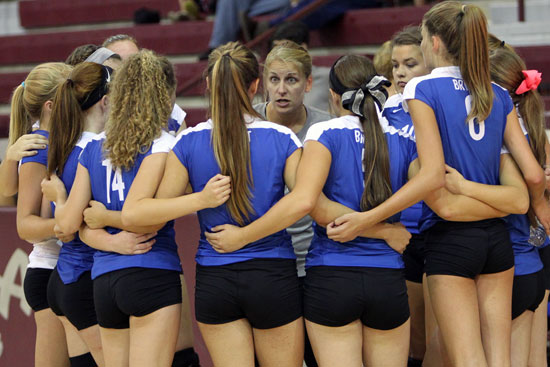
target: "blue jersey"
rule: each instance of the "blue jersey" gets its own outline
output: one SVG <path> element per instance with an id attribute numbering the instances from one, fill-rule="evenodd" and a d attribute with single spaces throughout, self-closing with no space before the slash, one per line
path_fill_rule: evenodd
<path id="1" fill-rule="evenodd" d="M 472 119 L 467 122 L 467 115 L 471 108 L 471 96 L 461 76 L 459 68 L 455 66 L 434 69 L 429 75 L 413 79 L 407 83 L 404 93 L 404 100 L 416 99 L 426 103 L 434 111 L 441 138 L 444 155 L 445 163 L 456 169 L 468 180 L 485 184 L 494 185 L 499 185 L 500 153 L 508 114 L 513 110 L 513 103 L 507 91 L 496 84 L 492 84 L 494 94 L 493 105 L 491 112 L 487 119 L 478 123 Z M 424 203 L 421 221 L 421 231 L 426 230 L 438 221 L 443 221 Z"/>
<path id="2" fill-rule="evenodd" d="M 92 269 L 93 261 L 95 250 L 81 241 L 77 232 L 74 239 L 69 242 L 63 243 L 59 256 L 57 267 L 59 275 L 64 284 L 69 284 L 77 281 L 83 273 Z M 89 132 L 84 132 L 76 145 L 71 152 L 65 163 L 62 174 L 60 177 L 64 184 L 67 193 L 70 193 L 75 177 L 80 155 L 86 146 L 97 134 Z M 52 204 L 52 213 L 56 210 Z"/>
<path id="3" fill-rule="evenodd" d="M 37 154 L 33 156 L 25 157 L 21 158 L 20 165 L 22 165 L 26 163 L 33 162 L 41 164 L 47 167 L 48 159 L 48 146 L 44 149 L 37 149 Z M 45 138 L 49 138 L 49 132 L 44 130 L 36 130 L 32 132 L 32 134 L 36 134 L 44 136 Z"/>
<path id="4" fill-rule="evenodd" d="M 384 105 L 384 109 L 382 113 L 382 121 L 386 121 L 391 126 L 393 126 L 401 131 L 402 136 L 410 138 L 415 141 L 414 128 L 410 115 L 403 108 L 403 98 L 402 94 L 395 94 L 389 98 Z M 410 233 L 419 234 L 419 222 L 422 212 L 422 208 L 423 202 L 421 201 L 402 211 L 401 216 L 401 222 L 407 229 Z"/>
<path id="5" fill-rule="evenodd" d="M 323 191 L 327 198 L 344 205 L 356 211 L 361 211 L 360 204 L 364 189 L 364 169 L 362 159 L 365 139 L 370 138 L 364 136 L 362 126 L 358 117 L 350 115 L 319 123 L 309 129 L 305 141 L 312 140 L 317 141 L 322 144 L 330 151 L 332 159 L 329 173 Z M 344 243 L 335 242 L 327 237 L 326 229 L 314 223 L 314 236 L 306 260 L 306 267 L 317 266 L 350 266 L 396 268 L 404 267 L 401 255 L 390 247 L 384 240 L 358 237 L 352 241 Z M 415 143 L 409 137 L 400 136 L 400 131 L 394 127 L 386 125 L 384 129 L 390 157 L 390 178 L 393 193 L 406 183 L 409 165 L 417 156 Z M 399 222 L 399 213 L 388 220 L 388 222 Z"/>
<path id="6" fill-rule="evenodd" d="M 249 134 L 250 148 L 252 185 L 251 190 L 251 205 L 254 212 L 250 214 L 249 223 L 257 219 L 267 212 L 275 203 L 283 197 L 285 185 L 284 178 L 284 171 L 287 159 L 293 152 L 301 147 L 301 143 L 294 133 L 289 129 L 277 124 L 247 117 L 247 127 Z M 198 212 L 201 234 L 196 259 L 200 265 L 211 266 L 229 264 L 257 258 L 277 258 L 296 259 L 290 237 L 285 230 L 278 232 L 252 243 L 234 252 L 221 254 L 215 251 L 207 241 L 204 235 L 205 231 L 211 231 L 212 227 L 226 223 L 238 225 L 232 217 L 224 204 L 216 208 L 204 209 Z M 211 143 L 212 121 L 208 120 L 184 131 L 178 136 L 178 140 L 173 149 L 175 154 L 189 173 L 189 180 L 194 192 L 198 192 L 202 190 L 210 178 L 221 172 L 215 158 Z"/>
<path id="7" fill-rule="evenodd" d="M 103 144 L 106 135 L 100 134 L 86 146 L 79 159 L 79 163 L 87 169 L 89 173 L 93 199 L 104 204 L 108 210 L 121 211 L 127 194 L 143 160 L 149 155 L 159 153 L 167 153 L 175 140 L 170 134 L 163 132 L 161 136 L 153 142 L 150 148 L 145 152 L 137 155 L 133 166 L 127 170 L 113 167 L 109 159 L 104 158 Z M 114 252 L 96 251 L 94 257 L 94 262 L 92 270 L 92 279 L 107 272 L 133 267 L 152 268 L 181 271 L 181 266 L 177 251 L 173 221 L 169 221 L 157 234 L 155 243 L 149 252 L 137 255 L 122 255 Z M 119 229 L 107 227 L 107 231 L 112 234 L 119 233 Z"/>
<path id="8" fill-rule="evenodd" d="M 525 275 L 535 273 L 543 268 L 543 264 L 540 258 L 537 248 L 529 244 L 530 230 L 530 223 L 527 215 L 512 214 L 505 218 L 513 247 L 515 266 L 514 272 L 515 276 Z M 519 115 L 520 125 L 527 139 L 529 140 L 528 134 L 525 128 L 523 119 Z"/>

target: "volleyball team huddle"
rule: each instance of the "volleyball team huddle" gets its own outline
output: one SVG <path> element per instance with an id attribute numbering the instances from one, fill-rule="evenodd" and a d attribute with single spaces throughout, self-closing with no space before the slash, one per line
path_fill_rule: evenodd
<path id="1" fill-rule="evenodd" d="M 330 114 L 303 104 L 304 94 L 312 88 L 311 59 L 306 49 L 291 41 L 278 42 L 265 59 L 263 80 L 268 102 L 252 105 L 261 80 L 257 57 L 241 43 L 229 43 L 212 51 L 205 74 L 210 105 L 208 120 L 186 130 L 175 104 L 176 77 L 168 59 L 144 49 L 122 60 L 102 47 L 80 64 L 48 63 L 35 67 L 13 94 L 8 155 L 0 168 L 1 180 L 18 192 L 17 228 L 22 238 L 35 244 L 23 287 L 37 323 L 37 366 L 199 366 L 193 347 L 187 296 L 175 240 L 174 219 L 197 212 L 201 233 L 196 256 L 195 316 L 214 366 L 303 366 L 305 343 L 314 351 L 307 366 L 546 366 L 546 307 L 550 278 L 544 269 L 550 262 L 547 233 L 550 229 L 550 208 L 546 195 L 547 140 L 538 88 L 540 73 L 529 69 L 511 47 L 488 34 L 485 16 L 478 7 L 450 1 L 439 3 L 426 13 L 420 28 L 406 28 L 392 38 L 393 84 L 376 72 L 372 62 L 364 56 L 345 55 L 330 68 Z M 19 172 L 6 179 L 7 173 L 20 159 Z"/>

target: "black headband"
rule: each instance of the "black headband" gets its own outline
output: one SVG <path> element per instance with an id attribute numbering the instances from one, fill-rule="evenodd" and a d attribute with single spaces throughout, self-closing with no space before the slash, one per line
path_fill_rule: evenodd
<path id="1" fill-rule="evenodd" d="M 80 104 L 81 110 L 85 111 L 90 108 L 94 105 L 99 101 L 100 101 L 102 97 L 106 95 L 108 91 L 108 85 L 111 80 L 111 76 L 114 70 L 108 66 L 102 65 L 102 76 L 101 81 L 97 87 L 91 92 L 87 96 Z"/>
<path id="2" fill-rule="evenodd" d="M 329 79 L 330 86 L 333 91 L 342 96 L 342 106 L 348 110 L 359 116 L 363 117 L 363 110 L 365 98 L 366 95 L 371 95 L 380 110 L 382 110 L 387 98 L 388 94 L 385 88 L 391 86 L 391 82 L 384 77 L 376 74 L 374 75 L 357 89 L 348 88 L 343 85 L 338 78 L 334 70 L 336 65 L 340 59 L 340 57 L 334 64 L 330 70 Z"/>

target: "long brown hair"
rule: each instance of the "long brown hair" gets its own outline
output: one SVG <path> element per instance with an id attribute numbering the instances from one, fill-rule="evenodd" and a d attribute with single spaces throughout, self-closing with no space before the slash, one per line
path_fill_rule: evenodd
<path id="1" fill-rule="evenodd" d="M 546 162 L 546 154 L 545 149 L 546 139 L 546 135 L 544 127 L 544 109 L 539 95 L 536 90 L 530 90 L 521 94 L 516 94 L 515 92 L 525 78 L 521 70 L 526 70 L 526 66 L 524 62 L 511 48 L 503 47 L 499 47 L 491 51 L 490 59 L 492 80 L 504 88 L 507 89 L 523 120 L 526 129 L 529 135 L 529 140 L 531 148 L 538 162 L 542 167 Z"/>
<path id="2" fill-rule="evenodd" d="M 84 114 L 81 105 L 87 98 L 102 82 L 102 66 L 98 64 L 88 62 L 84 62 L 75 67 L 67 79 L 58 87 L 53 106 L 50 123 L 50 145 L 48 155 L 48 176 L 57 171 L 58 175 L 62 174 L 65 163 L 74 147 L 77 143 L 84 130 Z"/>
<path id="3" fill-rule="evenodd" d="M 109 117 L 106 126 L 106 138 L 103 145 L 106 156 L 110 159 L 113 166 L 128 169 L 133 166 L 136 157 L 139 153 L 146 152 L 151 146 L 153 140 L 160 136 L 162 129 L 167 123 L 173 107 L 171 97 L 176 87 L 176 80 L 172 65 L 165 57 L 157 56 L 154 52 L 147 50 L 142 50 L 125 61 L 115 74 L 111 83 L 109 96 L 110 106 Z"/>
<path id="4" fill-rule="evenodd" d="M 365 170 L 364 175 L 364 191 L 361 200 L 361 210 L 366 211 L 377 206 L 387 200 L 392 194 L 390 175 L 389 153 L 385 135 L 380 124 L 374 100 L 370 94 L 366 92 L 362 116 L 359 116 L 364 131 L 364 152 L 363 165 Z M 338 60 L 333 67 L 334 72 L 340 83 L 348 89 L 358 89 L 377 74 L 373 64 L 367 57 L 355 55 L 347 55 Z"/>
<path id="5" fill-rule="evenodd" d="M 412 45 L 420 47 L 422 40 L 422 36 L 421 32 L 420 27 L 416 26 L 407 26 L 400 31 L 394 34 L 391 41 L 391 45 L 392 49 L 396 46 Z"/>
<path id="6" fill-rule="evenodd" d="M 22 84 L 15 88 L 11 101 L 9 144 L 10 145 L 16 142 L 19 137 L 31 131 L 32 123 L 40 119 L 42 115 L 42 111 L 44 104 L 48 101 L 53 101 L 59 83 L 66 78 L 72 69 L 72 67 L 63 63 L 45 63 L 35 67 L 28 75 Z"/>
<path id="7" fill-rule="evenodd" d="M 487 20 L 482 10 L 478 6 L 470 4 L 466 5 L 453 1 L 445 1 L 434 6 L 424 15 L 423 24 L 429 34 L 439 36 L 446 47 L 450 61 L 459 66 L 462 77 L 472 97 L 472 108 L 467 119 L 477 117 L 479 121 L 485 120 L 489 115 L 493 104 L 493 95 L 489 67 Z"/>
<path id="8" fill-rule="evenodd" d="M 232 193 L 226 205 L 233 219 L 242 226 L 253 211 L 251 200 L 252 194 L 250 189 L 253 184 L 251 169 L 250 150 L 248 133 L 245 121 L 246 116 L 260 117 L 253 108 L 248 93 L 248 89 L 259 77 L 259 64 L 253 53 L 247 48 L 239 43 L 233 42 L 217 48 L 210 54 L 208 62 L 208 71 L 210 99 L 210 112 L 213 123 L 212 136 L 212 144 L 215 156 L 222 174 L 230 176 L 232 185 Z"/>

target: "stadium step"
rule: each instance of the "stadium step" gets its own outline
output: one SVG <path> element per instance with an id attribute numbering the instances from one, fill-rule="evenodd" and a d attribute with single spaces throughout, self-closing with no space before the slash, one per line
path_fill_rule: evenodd
<path id="1" fill-rule="evenodd" d="M 66 31 L 26 34 L 0 37 L 0 65 L 7 65 L 37 63 L 51 61 L 63 61 L 72 50 L 80 45 L 88 43 L 100 44 L 109 36 L 120 33 L 125 33 L 131 35 L 139 41 L 141 47 L 149 48 L 166 55 L 196 54 L 206 50 L 212 30 L 212 22 L 204 21 L 197 22 L 181 22 L 173 24 L 158 24 L 76 31 Z M 398 30 L 409 24 L 419 24 L 427 7 L 405 7 L 400 8 L 366 9 L 349 12 L 342 19 L 326 29 L 312 32 L 310 47 L 341 47 L 363 45 L 379 45 L 388 39 Z"/>
<path id="2" fill-rule="evenodd" d="M 21 1 L 19 7 L 19 13 L 22 26 L 26 28 L 49 27 L 55 27 L 71 25 L 91 24 L 121 21 L 132 21 L 136 10 L 144 7 L 150 9 L 159 11 L 161 17 L 166 17 L 169 11 L 179 10 L 178 2 L 174 0 L 96 0 L 92 1 L 84 0 L 51 0 L 49 1 Z"/>

